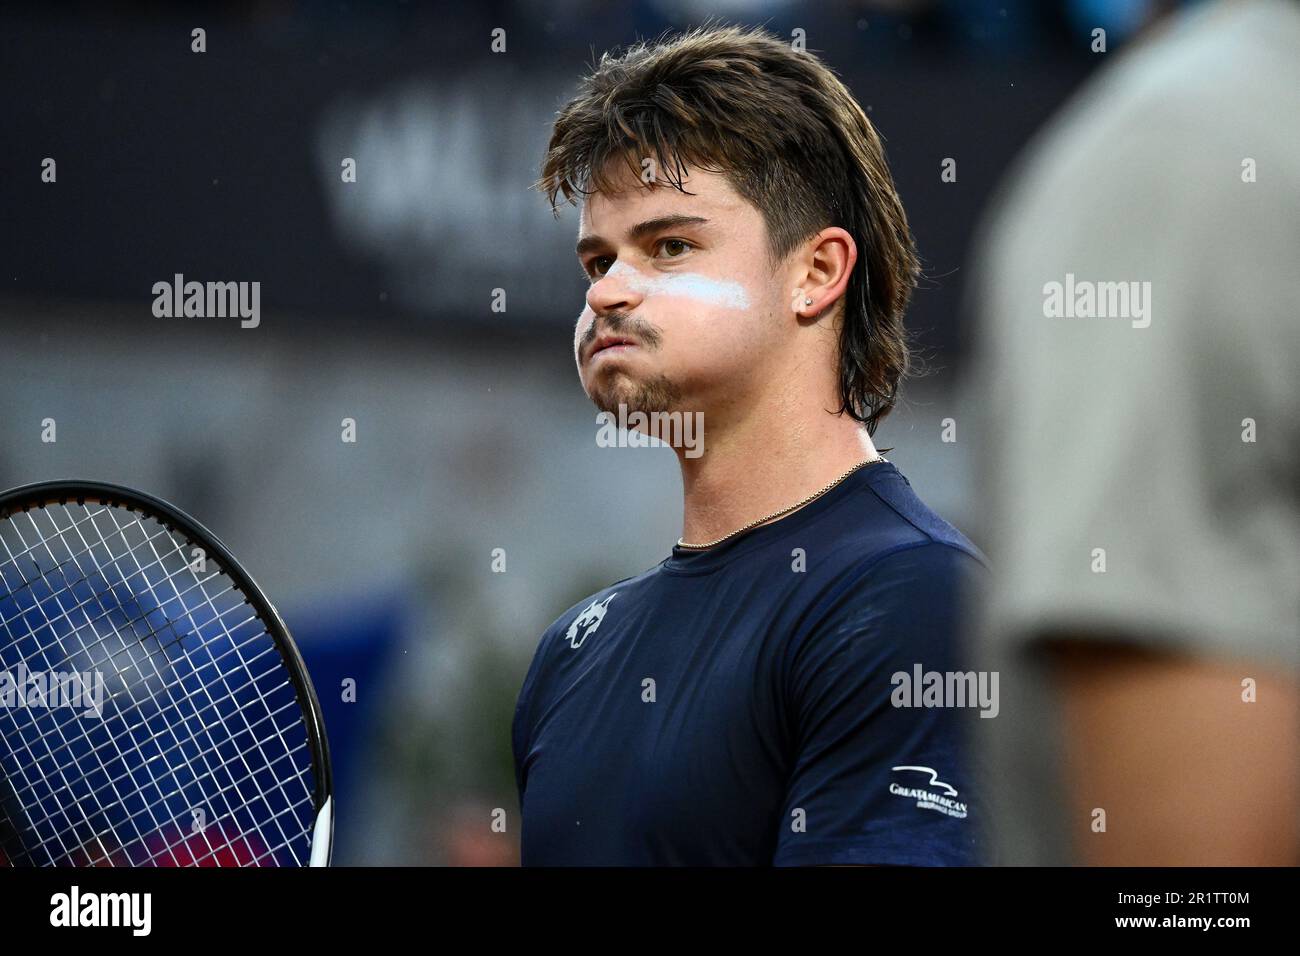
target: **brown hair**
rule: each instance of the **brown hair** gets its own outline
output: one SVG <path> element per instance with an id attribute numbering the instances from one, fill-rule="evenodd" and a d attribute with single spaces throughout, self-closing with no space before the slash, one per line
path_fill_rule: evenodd
<path id="1" fill-rule="evenodd" d="M 825 64 L 762 29 L 709 24 L 677 37 L 604 53 L 558 115 L 536 187 L 545 194 L 558 217 L 558 195 L 576 206 L 575 195 L 610 191 L 615 183 L 609 161 L 622 158 L 636 177 L 642 177 L 641 156 L 651 156 L 664 178 L 681 191 L 686 164 L 724 174 L 735 190 L 761 212 L 768 227 L 770 256 L 774 265 L 822 228 L 836 224 L 852 234 L 860 252 L 846 289 L 839 353 L 841 409 L 873 431 L 893 407 L 910 359 L 902 318 L 920 270 L 912 236 L 876 131 L 847 88 Z"/>

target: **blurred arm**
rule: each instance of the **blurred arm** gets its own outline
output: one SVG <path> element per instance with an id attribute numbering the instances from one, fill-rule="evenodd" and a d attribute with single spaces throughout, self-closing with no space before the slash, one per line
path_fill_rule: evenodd
<path id="1" fill-rule="evenodd" d="M 1052 640 L 1049 651 L 1062 710 L 1064 738 L 1064 785 L 1071 801 L 1070 828 L 1079 861 L 1092 865 L 1251 865 L 1292 866 L 1300 863 L 1300 676 L 1271 667 L 1214 661 L 1066 637 Z M 1248 676 L 1256 681 L 1257 701 L 1244 703 L 1242 682 Z M 1092 832 L 1094 807 L 1106 810 L 1106 833 Z"/>

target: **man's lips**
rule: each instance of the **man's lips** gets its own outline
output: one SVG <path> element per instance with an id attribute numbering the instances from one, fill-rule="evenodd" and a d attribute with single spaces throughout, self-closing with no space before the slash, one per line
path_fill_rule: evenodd
<path id="1" fill-rule="evenodd" d="M 597 355 L 607 352 L 614 354 L 622 353 L 637 346 L 636 341 L 628 337 L 616 336 L 602 336 L 595 340 L 588 354 L 588 361 L 594 359 Z"/>

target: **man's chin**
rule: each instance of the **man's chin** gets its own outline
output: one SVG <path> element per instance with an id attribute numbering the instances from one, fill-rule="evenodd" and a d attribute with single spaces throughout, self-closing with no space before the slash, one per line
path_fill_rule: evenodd
<path id="1" fill-rule="evenodd" d="M 593 399 L 593 403 L 598 410 L 616 418 L 637 413 L 642 413 L 647 415 L 672 412 L 672 408 L 668 406 L 640 400 L 633 397 L 620 399 L 604 397 L 599 400 Z"/>
<path id="2" fill-rule="evenodd" d="M 680 407 L 681 391 L 668 379 L 662 377 L 647 383 L 628 383 L 620 382 L 617 386 L 600 388 L 588 394 L 599 411 L 615 416 L 631 414 L 637 412 L 648 414 L 671 412 Z"/>

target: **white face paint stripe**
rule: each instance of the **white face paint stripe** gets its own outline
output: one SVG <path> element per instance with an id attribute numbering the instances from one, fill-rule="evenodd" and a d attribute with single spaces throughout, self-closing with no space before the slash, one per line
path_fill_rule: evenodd
<path id="1" fill-rule="evenodd" d="M 717 279 L 694 273 L 669 273 L 651 278 L 644 276 L 635 269 L 621 262 L 615 262 L 604 275 L 620 278 L 632 290 L 642 295 L 661 295 L 691 299 L 702 304 L 717 305 L 737 309 L 747 309 L 750 303 L 745 287 L 739 283 Z"/>

